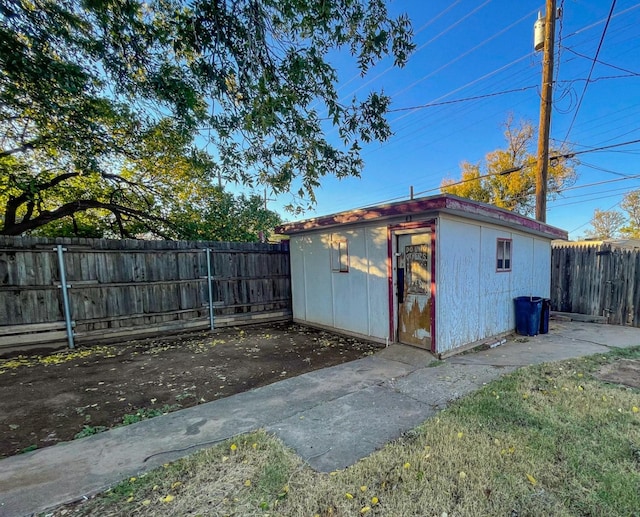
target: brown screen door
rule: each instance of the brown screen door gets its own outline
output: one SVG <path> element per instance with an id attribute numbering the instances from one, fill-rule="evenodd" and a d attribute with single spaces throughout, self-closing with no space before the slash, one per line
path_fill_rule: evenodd
<path id="1" fill-rule="evenodd" d="M 398 300 L 398 338 L 400 342 L 428 349 L 431 347 L 431 309 L 432 305 L 431 294 L 431 232 L 397 235 L 397 278 Z"/>

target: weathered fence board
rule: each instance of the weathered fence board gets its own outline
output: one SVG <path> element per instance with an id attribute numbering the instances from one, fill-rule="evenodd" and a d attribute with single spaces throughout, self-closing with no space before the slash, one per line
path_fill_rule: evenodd
<path id="1" fill-rule="evenodd" d="M 578 246 L 566 244 L 553 245 L 552 252 L 551 305 L 555 311 L 607 317 L 607 323 L 640 327 L 640 250 L 617 248 L 605 243 L 599 244 Z"/>
<path id="2" fill-rule="evenodd" d="M 122 339 L 128 335 L 137 336 L 156 327 L 158 332 L 164 332 L 173 325 L 177 329 L 206 328 L 209 324 L 206 249 L 210 249 L 214 308 L 217 326 L 268 318 L 272 315 L 280 319 L 290 316 L 291 304 L 288 247 L 284 244 L 152 241 L 85 239 L 60 239 L 0 237 L 0 334 L 6 347 L 18 325 L 27 331 L 35 325 L 61 322 L 64 328 L 64 311 L 60 286 L 60 272 L 55 249 L 56 245 L 64 245 L 64 259 L 71 314 L 79 341 L 100 337 L 97 333 Z"/>

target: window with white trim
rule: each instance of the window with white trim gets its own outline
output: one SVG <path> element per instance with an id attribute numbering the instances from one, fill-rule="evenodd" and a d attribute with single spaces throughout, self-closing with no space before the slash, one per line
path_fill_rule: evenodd
<path id="1" fill-rule="evenodd" d="M 343 240 L 333 240 L 331 244 L 331 268 L 333 272 L 349 272 L 349 266 L 348 243 L 346 239 Z"/>
<path id="2" fill-rule="evenodd" d="M 496 272 L 507 272 L 511 271 L 512 257 L 512 239 L 502 239 L 498 238 L 497 241 L 497 249 Z"/>

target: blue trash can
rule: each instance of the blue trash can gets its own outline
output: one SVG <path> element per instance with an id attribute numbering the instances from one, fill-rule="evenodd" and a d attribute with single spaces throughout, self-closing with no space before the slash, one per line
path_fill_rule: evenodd
<path id="1" fill-rule="evenodd" d="M 540 322 L 540 334 L 545 334 L 549 332 L 549 328 L 550 306 L 551 300 L 547 298 L 543 298 L 542 303 Z"/>
<path id="2" fill-rule="evenodd" d="M 521 335 L 534 336 L 538 334 L 540 327 L 540 321 L 542 306 L 542 297 L 521 296 L 514 299 L 516 314 L 516 332 Z"/>

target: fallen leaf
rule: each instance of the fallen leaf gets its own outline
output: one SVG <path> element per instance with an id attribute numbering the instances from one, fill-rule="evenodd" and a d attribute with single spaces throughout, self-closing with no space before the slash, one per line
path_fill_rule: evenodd
<path id="1" fill-rule="evenodd" d="M 147 499 L 143 501 L 142 500 L 142 505 L 145 506 L 149 506 L 151 503 L 152 502 L 148 499 Z"/>
<path id="2" fill-rule="evenodd" d="M 375 496 L 371 498 L 371 502 L 373 505 L 377 505 L 379 502 L 379 498 Z"/>
<path id="3" fill-rule="evenodd" d="M 348 499 L 353 499 L 353 495 L 350 493 L 346 493 L 345 496 Z"/>
<path id="4" fill-rule="evenodd" d="M 162 502 L 167 503 L 171 502 L 176 498 L 172 495 L 170 494 L 161 499 Z"/>
<path id="5" fill-rule="evenodd" d="M 249 479 L 245 480 L 244 485 L 244 486 L 249 487 L 251 486 L 251 481 L 252 480 Z"/>
<path id="6" fill-rule="evenodd" d="M 531 475 L 530 474 L 526 474 L 527 478 L 531 484 L 535 486 L 537 484 L 537 480 Z"/>
<path id="7" fill-rule="evenodd" d="M 637 406 L 633 406 L 632 408 L 632 412 L 634 413 L 638 413 L 640 410 Z"/>
<path id="8" fill-rule="evenodd" d="M 360 511 L 361 515 L 362 514 L 368 513 L 371 509 L 371 507 L 369 506 L 364 506 Z"/>
<path id="9" fill-rule="evenodd" d="M 234 444 L 231 444 L 230 449 L 232 451 L 233 451 L 237 450 L 237 446 L 234 442 Z"/>
<path id="10" fill-rule="evenodd" d="M 411 464 L 408 462 L 406 462 L 403 466 L 403 468 L 407 469 L 410 468 Z"/>
<path id="11" fill-rule="evenodd" d="M 364 492 L 367 490 L 367 486 L 363 485 L 360 488 L 361 491 Z"/>
<path id="12" fill-rule="evenodd" d="M 464 435 L 464 433 L 462 432 L 458 432 L 457 435 L 457 436 L 460 440 Z"/>

